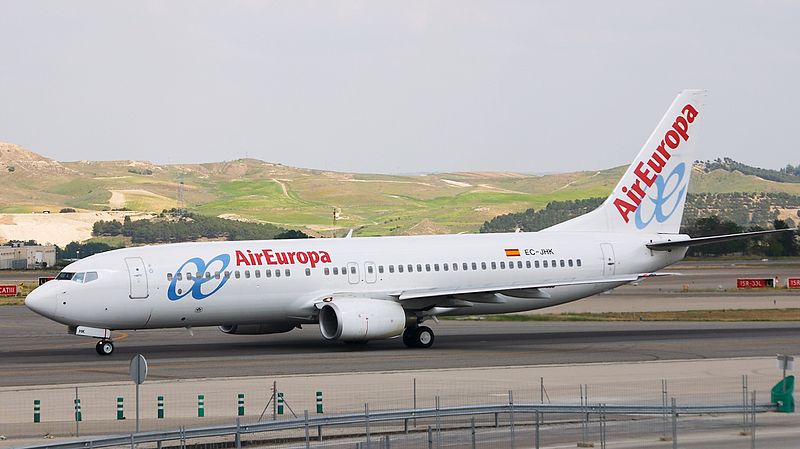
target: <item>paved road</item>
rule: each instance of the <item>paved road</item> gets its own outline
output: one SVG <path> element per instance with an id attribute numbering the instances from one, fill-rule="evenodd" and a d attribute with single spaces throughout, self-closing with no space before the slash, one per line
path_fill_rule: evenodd
<path id="1" fill-rule="evenodd" d="M 478 367 L 543 364 L 688 359 L 751 356 L 773 356 L 777 353 L 800 354 L 800 323 L 676 323 L 630 322 L 621 323 L 541 322 L 514 323 L 445 321 L 432 325 L 437 335 L 435 346 L 429 350 L 407 349 L 397 340 L 371 342 L 367 345 L 350 345 L 322 340 L 316 325 L 278 335 L 248 336 L 225 335 L 213 328 L 197 328 L 191 337 L 186 330 L 158 330 L 118 333 L 115 355 L 101 358 L 94 352 L 94 340 L 66 335 L 65 327 L 38 316 L 21 306 L 4 306 L 0 311 L 0 386 L 127 380 L 127 362 L 134 353 L 141 353 L 159 364 L 160 379 L 261 375 Z"/>

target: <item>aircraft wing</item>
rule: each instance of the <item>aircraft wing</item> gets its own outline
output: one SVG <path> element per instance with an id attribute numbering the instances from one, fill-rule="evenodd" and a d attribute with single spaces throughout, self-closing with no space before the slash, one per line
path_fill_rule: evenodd
<path id="1" fill-rule="evenodd" d="M 503 284 L 487 285 L 477 288 L 452 289 L 432 288 L 415 289 L 407 290 L 395 295 L 401 301 L 406 300 L 453 295 L 460 295 L 480 293 L 502 293 L 505 291 L 543 289 L 564 286 L 606 283 L 620 283 L 633 282 L 645 278 L 672 275 L 676 273 L 640 273 L 638 274 L 631 274 L 592 279 L 585 279 L 547 283 L 513 284 Z"/>

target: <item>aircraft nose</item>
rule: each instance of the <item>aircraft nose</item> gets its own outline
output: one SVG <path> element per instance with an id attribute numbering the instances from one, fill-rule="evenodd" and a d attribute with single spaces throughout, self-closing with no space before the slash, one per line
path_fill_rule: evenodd
<path id="1" fill-rule="evenodd" d="M 51 296 L 45 292 L 46 289 L 39 287 L 30 292 L 25 299 L 25 306 L 36 313 L 46 317 L 50 317 L 54 314 L 56 302 Z"/>

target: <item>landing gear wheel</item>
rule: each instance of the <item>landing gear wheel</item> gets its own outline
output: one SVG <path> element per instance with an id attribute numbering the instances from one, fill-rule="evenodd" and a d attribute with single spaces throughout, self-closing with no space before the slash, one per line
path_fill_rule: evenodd
<path id="1" fill-rule="evenodd" d="M 434 341 L 434 333 L 428 326 L 413 326 L 406 329 L 403 334 L 403 341 L 406 346 L 418 348 L 427 348 L 431 347 Z"/>
<path id="2" fill-rule="evenodd" d="M 414 342 L 414 336 L 418 328 L 417 324 L 406 328 L 402 335 L 403 342 L 405 346 L 410 347 L 415 347 Z"/>
<path id="3" fill-rule="evenodd" d="M 106 356 L 112 354 L 114 350 L 114 346 L 112 341 L 106 340 L 100 340 L 96 345 L 96 351 L 99 355 Z"/>

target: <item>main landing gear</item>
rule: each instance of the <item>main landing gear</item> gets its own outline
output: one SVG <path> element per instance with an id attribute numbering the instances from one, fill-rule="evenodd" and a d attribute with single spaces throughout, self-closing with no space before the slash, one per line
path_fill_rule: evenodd
<path id="1" fill-rule="evenodd" d="M 407 327 L 403 334 L 403 342 L 407 347 L 418 348 L 427 348 L 431 347 L 434 341 L 434 333 L 428 326 L 415 326 L 417 325 Z"/>
<path id="2" fill-rule="evenodd" d="M 99 340 L 96 345 L 96 351 L 99 355 L 103 356 L 107 356 L 112 354 L 114 350 L 114 343 L 110 340 Z"/>

